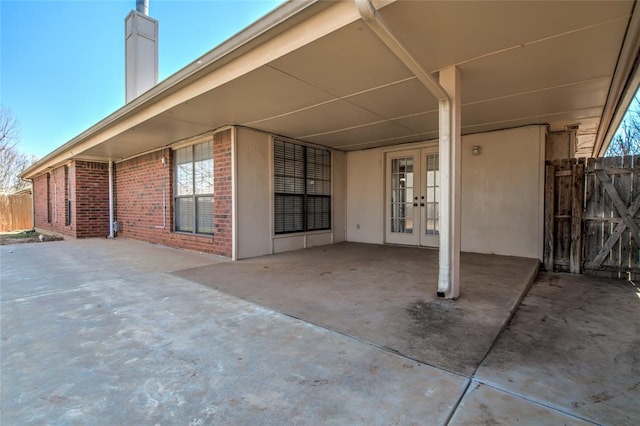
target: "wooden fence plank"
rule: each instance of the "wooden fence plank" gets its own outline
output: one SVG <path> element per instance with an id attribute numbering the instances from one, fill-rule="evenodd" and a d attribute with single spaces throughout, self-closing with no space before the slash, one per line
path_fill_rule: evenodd
<path id="1" fill-rule="evenodd" d="M 589 268 L 595 269 L 601 266 L 603 260 L 604 260 L 627 227 L 623 221 L 622 223 L 618 223 L 616 227 L 593 260 L 589 264 Z M 629 213 L 635 215 L 640 208 L 640 195 L 632 204 L 629 210 Z"/>
<path id="2" fill-rule="evenodd" d="M 544 263 L 548 270 L 566 271 L 613 277 L 623 277 L 629 273 L 640 278 L 640 221 L 636 219 L 640 213 L 640 157 L 615 157 L 581 160 L 557 160 L 545 166 L 545 240 Z"/>
<path id="3" fill-rule="evenodd" d="M 640 242 L 640 229 L 631 216 L 630 216 L 626 206 L 621 199 L 610 178 L 605 172 L 600 170 L 596 172 L 596 175 L 602 183 L 612 201 L 614 206 L 618 213 L 632 233 L 632 235 L 636 240 Z"/>
<path id="4" fill-rule="evenodd" d="M 640 245 L 634 238 L 629 238 L 629 246 L 630 258 L 629 260 L 630 268 L 640 268 Z M 640 196 L 640 172 L 635 172 L 632 176 L 632 195 L 633 199 L 634 199 Z M 640 156 L 633 156 L 633 163 L 634 167 L 640 167 Z M 637 279 L 639 277 L 635 276 L 633 279 Z M 636 217 L 634 214 L 634 218 Z"/>
<path id="5" fill-rule="evenodd" d="M 570 263 L 570 272 L 579 274 L 581 270 L 582 236 L 583 230 L 582 221 L 583 211 L 584 177 L 584 169 L 582 164 L 578 163 L 573 166 L 572 181 L 572 195 L 571 208 L 572 212 L 571 225 L 571 240 Z"/>
<path id="6" fill-rule="evenodd" d="M 619 185 L 616 186 L 623 202 L 627 206 L 631 206 L 634 200 L 633 195 L 633 178 L 634 174 L 630 172 L 626 173 L 620 172 L 615 174 L 618 178 Z M 628 268 L 630 264 L 631 253 L 630 252 L 630 244 L 633 239 L 630 236 L 629 232 L 623 232 L 620 237 L 619 250 L 620 248 L 618 264 L 620 268 Z M 631 170 L 633 167 L 633 156 L 624 156 L 622 166 L 624 170 Z M 636 215 L 630 213 L 632 218 Z"/>
<path id="7" fill-rule="evenodd" d="M 16 194 L 6 195 L 4 194 L 0 196 L 0 231 L 4 232 L 9 231 L 32 229 L 33 226 L 32 203 L 31 194 Z"/>
<path id="8" fill-rule="evenodd" d="M 545 236 L 544 259 L 544 266 L 547 271 L 554 271 L 554 231 L 555 219 L 554 215 L 555 211 L 555 167 L 552 163 L 545 166 Z"/>
<path id="9" fill-rule="evenodd" d="M 563 160 L 557 165 L 555 174 L 556 180 L 555 215 L 554 213 L 555 223 L 554 269 L 558 271 L 569 271 L 571 253 L 572 237 L 571 219 L 572 215 L 572 190 L 573 180 L 572 176 L 573 166 L 573 160 Z"/>

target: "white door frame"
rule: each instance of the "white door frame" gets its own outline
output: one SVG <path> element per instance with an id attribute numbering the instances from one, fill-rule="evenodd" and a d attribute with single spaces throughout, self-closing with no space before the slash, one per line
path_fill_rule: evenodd
<path id="1" fill-rule="evenodd" d="M 420 185 L 420 149 L 409 149 L 405 150 L 386 153 L 385 167 L 385 239 L 387 243 L 395 244 L 414 245 L 419 245 L 419 226 L 420 220 L 418 204 L 418 189 Z"/>
<path id="2" fill-rule="evenodd" d="M 439 234 L 427 234 L 427 211 L 429 202 L 437 202 L 433 198 L 435 194 L 435 182 L 429 182 L 432 190 L 431 195 L 427 195 L 427 155 L 438 154 L 438 145 L 435 143 L 412 145 L 385 151 L 385 168 L 384 227 L 385 243 L 419 246 L 439 247 Z M 407 168 L 405 163 L 407 159 L 411 159 L 411 167 Z M 434 223 L 430 222 L 431 229 Z M 398 160 L 394 165 L 393 160 Z M 437 204 L 433 204 L 437 209 Z"/>

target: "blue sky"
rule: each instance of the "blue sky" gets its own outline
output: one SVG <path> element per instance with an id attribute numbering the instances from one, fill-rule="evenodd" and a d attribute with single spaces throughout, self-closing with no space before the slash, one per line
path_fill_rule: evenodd
<path id="1" fill-rule="evenodd" d="M 124 18 L 135 6 L 135 0 L 20 1 L 0 0 L 0 99 L 2 106 L 10 109 L 19 121 L 21 132 L 20 151 L 42 157 L 79 134 L 124 104 Z M 212 0 L 200 1 L 150 0 L 150 15 L 159 21 L 159 79 L 163 80 L 281 4 L 282 0 Z"/>

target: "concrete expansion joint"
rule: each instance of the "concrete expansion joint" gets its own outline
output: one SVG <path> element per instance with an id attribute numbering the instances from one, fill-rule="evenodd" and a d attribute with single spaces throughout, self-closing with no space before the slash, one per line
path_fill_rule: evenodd
<path id="1" fill-rule="evenodd" d="M 463 400 L 470 391 L 472 389 L 471 385 L 474 379 L 470 379 L 466 381 L 466 385 L 464 389 L 460 394 L 457 400 L 453 406 L 444 424 L 449 425 L 453 417 L 457 411 L 461 404 Z"/>
<path id="2" fill-rule="evenodd" d="M 572 412 L 563 409 L 557 406 L 532 398 L 520 393 L 509 390 L 494 383 L 482 380 L 483 379 L 476 378 L 474 374 L 470 381 L 468 386 L 469 392 L 475 387 L 470 384 L 476 384 L 486 386 L 509 395 L 526 401 L 532 404 L 554 411 L 587 423 L 600 426 L 600 424 L 586 418 L 579 416 Z"/>
<path id="3" fill-rule="evenodd" d="M 283 316 L 289 318 L 300 321 L 330 332 L 338 334 L 356 342 L 372 347 L 405 359 L 409 361 L 417 363 L 417 364 L 427 366 L 451 374 L 464 378 L 468 380 L 472 378 L 457 371 L 447 369 L 443 367 L 410 357 L 391 348 L 384 346 L 378 345 L 370 341 L 362 339 L 352 335 L 315 323 L 307 321 L 298 317 L 277 311 L 272 311 L 275 313 Z"/>
<path id="4" fill-rule="evenodd" d="M 490 346 L 484 354 L 484 355 L 476 367 L 470 378 L 474 378 L 478 370 L 495 346 L 513 318 L 520 305 L 531 289 L 538 276 L 540 265 L 539 263 L 527 278 L 527 281 L 524 289 L 511 308 L 508 316 L 503 322 L 497 334 L 493 340 Z"/>

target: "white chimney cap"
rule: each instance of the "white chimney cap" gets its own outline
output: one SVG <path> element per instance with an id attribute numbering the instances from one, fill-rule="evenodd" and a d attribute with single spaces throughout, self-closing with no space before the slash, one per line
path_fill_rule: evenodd
<path id="1" fill-rule="evenodd" d="M 136 10 L 141 13 L 148 16 L 149 12 L 149 0 L 136 0 Z"/>

